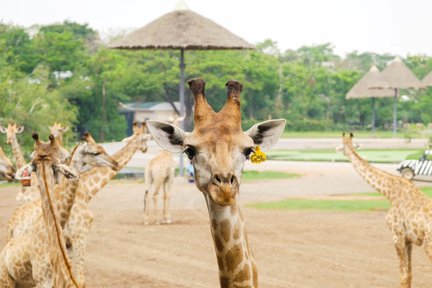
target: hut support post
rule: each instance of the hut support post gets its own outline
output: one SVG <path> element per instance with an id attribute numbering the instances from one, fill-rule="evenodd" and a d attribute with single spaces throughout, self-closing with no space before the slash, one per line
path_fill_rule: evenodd
<path id="1" fill-rule="evenodd" d="M 185 70 L 184 53 L 184 49 L 181 49 L 180 52 L 180 66 L 179 64 L 180 70 L 180 81 L 179 88 L 180 112 L 180 116 L 184 116 L 185 114 Z M 179 172 L 180 176 L 184 176 L 184 171 L 183 154 L 180 154 L 179 159 Z M 183 128 L 184 130 L 185 126 L 184 121 L 180 122 L 182 123 L 179 123 L 182 129 Z"/>
<path id="2" fill-rule="evenodd" d="M 397 129 L 397 105 L 399 93 L 399 89 L 397 87 L 395 90 L 394 100 L 393 115 L 393 137 L 396 137 Z"/>
<path id="3" fill-rule="evenodd" d="M 373 133 L 374 133 L 376 129 L 375 130 L 376 124 L 376 102 L 375 98 L 372 98 L 372 113 L 371 128 Z"/>

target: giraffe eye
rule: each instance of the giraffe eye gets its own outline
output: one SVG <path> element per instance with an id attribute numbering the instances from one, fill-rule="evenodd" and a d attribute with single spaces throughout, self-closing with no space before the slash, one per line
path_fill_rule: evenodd
<path id="1" fill-rule="evenodd" d="M 192 159 L 196 154 L 196 150 L 195 147 L 191 146 L 187 146 L 184 150 L 184 152 L 188 157 L 191 161 Z"/>
<path id="2" fill-rule="evenodd" d="M 254 151 L 252 147 L 251 147 L 244 149 L 244 150 L 243 152 L 246 157 L 246 159 L 249 159 L 251 153 L 252 154 Z"/>

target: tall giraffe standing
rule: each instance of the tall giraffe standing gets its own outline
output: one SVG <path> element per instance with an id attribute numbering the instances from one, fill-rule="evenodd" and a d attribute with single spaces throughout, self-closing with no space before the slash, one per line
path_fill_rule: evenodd
<path id="1" fill-rule="evenodd" d="M 340 148 L 349 159 L 358 173 L 375 189 L 389 200 L 391 207 L 386 217 L 386 221 L 393 235 L 393 240 L 400 263 L 400 287 L 405 288 L 411 287 L 412 274 L 411 267 L 411 260 L 412 244 L 423 245 L 427 255 L 432 261 L 432 200 L 424 195 L 413 183 L 402 177 L 391 174 L 376 168 L 360 157 L 353 147 L 352 139 L 353 135 L 344 134 L 342 144 Z"/>
<path id="2" fill-rule="evenodd" d="M 152 219 L 150 219 L 150 209 L 148 205 L 151 195 L 153 199 L 153 218 L 156 223 L 160 222 L 157 215 L 157 209 L 158 195 L 161 188 L 163 188 L 163 217 L 161 223 L 164 224 L 168 224 L 172 223 L 169 208 L 170 192 L 175 174 L 175 168 L 176 164 L 171 153 L 164 150 L 157 155 L 157 156 L 150 160 L 145 169 L 145 181 L 146 189 L 144 199 L 144 224 L 150 224 Z"/>
<path id="3" fill-rule="evenodd" d="M 153 217 L 156 223 L 168 224 L 172 223 L 169 206 L 171 189 L 175 174 L 175 168 L 176 164 L 173 158 L 173 154 L 164 150 L 157 155 L 157 156 L 150 160 L 145 169 L 145 183 L 146 187 L 144 199 L 144 224 L 150 224 L 152 219 L 150 219 L 150 209 L 148 204 L 152 195 L 153 200 Z M 162 221 L 159 220 L 157 214 L 157 208 L 158 196 L 161 188 L 163 188 L 163 216 Z M 172 117 L 169 117 L 169 122 L 177 126 L 185 119 L 176 114 Z"/>
<path id="4" fill-rule="evenodd" d="M 28 165 L 21 168 L 16 175 L 22 175 L 24 170 L 29 171 L 36 171 L 42 204 L 43 220 L 45 227 L 40 226 L 38 231 L 36 231 L 41 239 L 40 246 L 33 246 L 34 250 L 22 250 L 22 243 L 26 243 L 25 239 L 20 239 L 21 241 L 10 241 L 3 250 L 0 255 L 0 287 L 6 287 L 27 286 L 48 287 L 78 287 L 75 279 L 72 274 L 70 262 L 68 258 L 62 229 L 58 220 L 59 218 L 58 212 L 54 206 L 53 193 L 54 185 L 56 176 L 55 173 L 61 173 L 66 177 L 72 179 L 78 179 L 78 174 L 74 170 L 59 162 L 62 157 L 60 148 L 55 140 L 53 135 L 50 135 L 50 142 L 45 143 L 40 141 L 37 133 L 33 133 L 33 137 L 35 141 L 35 153 L 32 162 Z M 52 274 L 46 275 L 39 270 L 44 270 L 44 263 L 51 265 L 53 269 Z M 33 263 L 33 269 L 26 269 L 29 263 Z M 26 241 L 32 242 L 37 239 L 31 239 Z M 36 257 L 28 257 L 31 254 Z"/>
<path id="5" fill-rule="evenodd" d="M 271 120 L 254 125 L 249 131 L 243 132 L 241 128 L 240 95 L 243 86 L 237 81 L 227 81 L 227 100 L 221 111 L 216 113 L 207 102 L 205 96 L 205 82 L 201 79 L 193 79 L 188 82 L 190 90 L 194 96 L 194 130 L 189 134 L 178 127 L 165 122 L 147 121 L 148 128 L 156 142 L 163 148 L 174 153 L 184 152 L 192 162 L 195 170 L 196 185 L 203 194 L 206 201 L 210 218 L 210 228 L 216 253 L 219 270 L 220 287 L 258 287 L 258 271 L 248 239 L 243 219 L 238 202 L 238 197 L 244 163 L 259 144 L 261 150 L 266 151 L 274 145 L 282 133 L 285 125 L 285 120 Z"/>
<path id="6" fill-rule="evenodd" d="M 15 172 L 15 168 L 10 160 L 6 155 L 1 147 L 0 148 L 0 176 L 4 177 L 6 180 L 11 181 L 13 180 Z"/>
<path id="7" fill-rule="evenodd" d="M 7 127 L 1 126 L 0 127 L 0 132 L 6 134 L 7 136 L 7 144 L 11 145 L 12 151 L 15 158 L 16 162 L 17 169 L 19 169 L 25 165 L 26 165 L 26 162 L 23 154 L 19 144 L 17 138 L 16 134 L 20 134 L 24 131 L 24 127 L 16 124 L 17 123 L 9 123 Z"/>

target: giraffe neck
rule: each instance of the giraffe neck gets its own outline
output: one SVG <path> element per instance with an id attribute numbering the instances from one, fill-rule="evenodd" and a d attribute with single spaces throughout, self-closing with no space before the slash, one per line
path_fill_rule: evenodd
<path id="1" fill-rule="evenodd" d="M 38 164 L 37 171 L 38 183 L 42 205 L 42 213 L 45 223 L 48 242 L 47 244 L 50 248 L 50 257 L 54 264 L 53 267 L 56 277 L 54 277 L 54 287 L 70 287 L 72 283 L 78 288 L 78 285 L 72 274 L 72 270 L 69 258 L 67 253 L 66 246 L 62 229 L 60 225 L 59 216 L 54 204 L 52 191 L 54 186 L 54 176 L 52 172 L 52 168 L 46 165 L 46 163 Z"/>
<path id="2" fill-rule="evenodd" d="M 76 195 L 78 189 L 79 179 L 77 179 L 70 181 L 62 177 L 61 181 L 57 186 L 56 184 L 54 192 L 55 198 L 55 205 L 58 212 L 58 216 L 59 216 L 58 220 L 62 229 L 64 228 L 67 221 L 69 217 Z"/>
<path id="3" fill-rule="evenodd" d="M 241 287 L 258 287 L 258 273 L 252 250 L 249 245 L 247 234 L 240 209 L 237 203 L 231 206 L 221 206 L 214 202 L 209 196 L 205 194 L 208 209 L 211 223 L 211 232 L 214 244 L 219 270 L 219 275 L 220 285 L 222 288 Z"/>
<path id="4" fill-rule="evenodd" d="M 25 160 L 19 144 L 17 138 L 15 134 L 12 138 L 11 146 L 13 154 L 16 160 L 17 169 L 19 169 L 26 165 L 26 161 Z"/>
<path id="5" fill-rule="evenodd" d="M 399 200 L 403 196 L 400 192 L 401 184 L 408 185 L 413 185 L 410 183 L 396 183 L 404 180 L 379 169 L 372 166 L 365 160 L 359 156 L 352 145 L 347 145 L 345 151 L 348 158 L 349 158 L 357 172 L 375 189 L 388 199 L 392 204 Z M 407 189 L 406 193 L 409 193 L 409 190 Z"/>
<path id="6" fill-rule="evenodd" d="M 91 200 L 116 174 L 128 163 L 137 150 L 138 148 L 139 135 L 135 135 L 124 147 L 115 153 L 112 157 L 114 160 L 118 162 L 120 168 L 116 171 L 108 167 L 95 167 L 88 171 L 84 173 L 81 179 L 80 192 L 81 196 L 85 197 L 87 202 Z"/>

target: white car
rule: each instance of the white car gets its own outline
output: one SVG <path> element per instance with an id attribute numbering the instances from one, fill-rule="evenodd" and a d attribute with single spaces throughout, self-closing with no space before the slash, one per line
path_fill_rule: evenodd
<path id="1" fill-rule="evenodd" d="M 413 179 L 415 176 L 420 175 L 432 175 L 432 150 L 426 150 L 422 155 L 419 160 L 404 160 L 404 161 L 400 163 L 400 167 L 397 169 L 401 174 L 403 177 L 409 180 Z"/>

